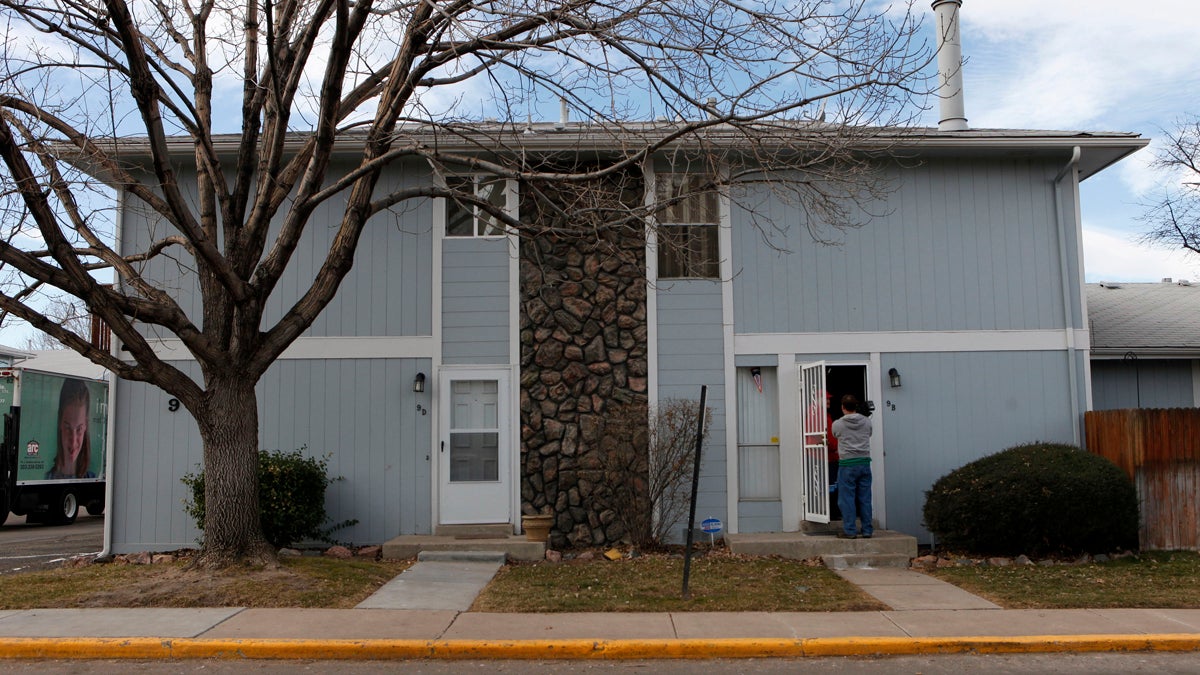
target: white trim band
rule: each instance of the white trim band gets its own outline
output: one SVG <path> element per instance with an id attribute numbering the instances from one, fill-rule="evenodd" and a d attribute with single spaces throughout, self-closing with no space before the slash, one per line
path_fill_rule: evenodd
<path id="1" fill-rule="evenodd" d="M 733 337 L 735 354 L 819 354 L 943 352 L 1024 351 L 1051 351 L 1068 349 L 1067 331 L 1056 330 L 946 331 L 807 333 L 782 333 L 738 334 Z M 1076 329 L 1074 333 L 1074 344 L 1078 346 L 1089 344 L 1089 331 Z"/>
<path id="2" fill-rule="evenodd" d="M 300 337 L 281 354 L 279 360 L 322 359 L 435 358 L 437 342 L 430 336 L 378 337 L 332 337 Z M 148 340 L 159 358 L 165 361 L 190 361 L 194 359 L 179 339 Z"/>

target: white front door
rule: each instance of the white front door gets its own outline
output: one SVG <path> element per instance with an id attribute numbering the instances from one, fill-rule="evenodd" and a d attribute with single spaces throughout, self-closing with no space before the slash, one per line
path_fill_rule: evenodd
<path id="1" fill-rule="evenodd" d="M 440 524 L 510 523 L 511 471 L 510 416 L 508 371 L 489 370 L 443 371 L 441 391 L 441 424 L 439 448 L 440 493 L 439 498 Z"/>
<path id="2" fill-rule="evenodd" d="M 827 413 L 825 361 L 801 365 L 799 380 L 799 394 L 803 444 L 802 455 L 803 487 L 802 505 L 804 519 L 813 522 L 826 523 L 830 522 L 830 505 L 828 479 L 827 434 Z"/>

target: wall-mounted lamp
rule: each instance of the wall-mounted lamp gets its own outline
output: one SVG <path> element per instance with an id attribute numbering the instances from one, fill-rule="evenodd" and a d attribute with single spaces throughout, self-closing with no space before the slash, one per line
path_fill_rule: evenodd
<path id="1" fill-rule="evenodd" d="M 896 368 L 891 368 L 888 372 L 890 386 L 893 388 L 897 388 L 901 387 L 901 376 Z"/>
<path id="2" fill-rule="evenodd" d="M 426 375 L 419 371 L 413 381 L 413 392 L 418 393 L 423 393 L 425 390 Z"/>

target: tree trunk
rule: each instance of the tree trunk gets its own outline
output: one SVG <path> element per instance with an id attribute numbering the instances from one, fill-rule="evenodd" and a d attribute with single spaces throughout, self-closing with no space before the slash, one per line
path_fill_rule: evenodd
<path id="1" fill-rule="evenodd" d="M 276 561 L 275 550 L 264 538 L 261 526 L 258 493 L 258 424 L 256 398 L 253 382 L 240 381 L 233 377 L 209 381 L 206 405 L 197 419 L 203 444 L 205 483 L 204 544 L 196 564 L 203 566 L 221 567 L 236 563 L 272 563 Z"/>

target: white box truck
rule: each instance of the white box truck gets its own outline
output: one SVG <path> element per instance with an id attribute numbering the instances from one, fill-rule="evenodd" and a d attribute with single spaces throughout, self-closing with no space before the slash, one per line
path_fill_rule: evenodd
<path id="1" fill-rule="evenodd" d="M 0 368 L 0 410 L 4 413 L 3 440 L 0 446 L 0 525 L 6 520 L 9 512 L 26 517 L 26 522 L 66 525 L 74 522 L 82 505 L 94 516 L 104 512 L 105 500 L 108 382 L 20 368 Z"/>

